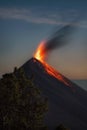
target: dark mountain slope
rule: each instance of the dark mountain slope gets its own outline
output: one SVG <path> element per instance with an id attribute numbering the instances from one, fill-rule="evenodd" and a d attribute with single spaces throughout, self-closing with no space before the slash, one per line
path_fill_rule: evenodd
<path id="1" fill-rule="evenodd" d="M 59 125 L 58 124 L 62 123 L 66 126 L 70 128 L 72 129 L 70 130 L 86 130 L 87 128 L 87 92 L 84 90 L 80 88 L 80 87 L 73 83 L 68 79 L 59 73 L 64 79 L 66 81 L 70 84 L 68 85 L 67 85 L 63 82 L 62 82 L 54 77 L 48 74 L 45 69 L 43 64 L 37 60 L 33 58 L 32 58 L 21 67 L 22 68 L 23 68 L 26 74 L 29 78 L 34 77 L 34 81 L 35 85 L 41 89 L 42 95 L 48 98 L 49 104 L 49 110 L 45 119 L 45 121 L 47 125 L 51 129 L 52 129 Z"/>

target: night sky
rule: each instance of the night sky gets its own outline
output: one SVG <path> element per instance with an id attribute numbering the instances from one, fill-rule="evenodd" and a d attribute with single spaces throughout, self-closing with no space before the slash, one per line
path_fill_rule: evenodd
<path id="1" fill-rule="evenodd" d="M 49 55 L 47 62 L 60 72 L 70 79 L 87 79 L 87 26 L 87 1 L 85 0 L 43 0 L 45 1 L 39 0 L 3 0 L 1 1 L 0 2 L 0 76 L 5 73 L 7 72 L 11 72 L 15 66 L 19 67 L 32 57 L 35 50 L 40 42 L 45 39 L 49 37 L 56 28 L 60 29 L 60 28 L 73 21 L 77 19 L 78 22 L 76 24 L 76 29 L 74 33 L 70 38 L 69 36 L 69 44 L 61 48 L 55 50 L 50 54 Z"/>

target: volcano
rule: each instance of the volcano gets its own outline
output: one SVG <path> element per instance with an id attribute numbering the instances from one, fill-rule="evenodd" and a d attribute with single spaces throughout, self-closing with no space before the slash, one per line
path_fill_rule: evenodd
<path id="1" fill-rule="evenodd" d="M 40 88 L 42 96 L 47 97 L 48 99 L 48 111 L 44 120 L 46 125 L 48 126 L 50 130 L 52 130 L 57 126 L 62 123 L 63 124 L 67 127 L 68 127 L 72 130 L 86 130 L 87 128 L 87 91 L 84 90 L 77 85 L 72 82 L 61 74 L 55 70 L 47 64 L 44 64 L 37 59 L 36 58 L 32 58 L 23 65 L 19 68 L 23 68 L 27 77 L 29 78 L 33 77 L 34 84 L 39 88 Z"/>

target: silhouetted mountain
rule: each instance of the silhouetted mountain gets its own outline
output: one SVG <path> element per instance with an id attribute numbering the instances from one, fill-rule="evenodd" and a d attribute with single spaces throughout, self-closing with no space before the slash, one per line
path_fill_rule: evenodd
<path id="1" fill-rule="evenodd" d="M 87 92 L 75 84 L 65 77 L 59 73 L 58 74 L 63 77 L 63 79 L 70 85 L 68 85 L 52 76 L 47 73 L 44 67 L 45 67 L 43 64 L 34 58 L 32 58 L 21 67 L 22 68 L 23 68 L 26 74 L 29 78 L 34 78 L 34 82 L 36 86 L 40 88 L 43 96 L 47 97 L 49 102 L 49 109 L 47 114 L 45 120 L 46 125 L 49 126 L 50 130 L 53 129 L 61 123 L 62 123 L 67 127 L 71 128 L 71 130 L 86 130 L 87 128 Z"/>

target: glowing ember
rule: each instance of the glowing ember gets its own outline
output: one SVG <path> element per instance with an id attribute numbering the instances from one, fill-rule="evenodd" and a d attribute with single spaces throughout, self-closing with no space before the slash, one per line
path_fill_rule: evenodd
<path id="1" fill-rule="evenodd" d="M 46 72 L 50 75 L 54 77 L 67 85 L 70 86 L 70 85 L 65 79 L 61 74 L 60 76 L 60 72 L 59 74 L 55 69 L 50 66 L 45 62 L 45 59 L 47 55 L 45 48 L 46 50 L 45 46 L 45 42 L 43 42 L 45 41 L 41 42 L 37 49 L 35 55 L 34 53 L 34 58 L 35 58 L 40 61 L 43 65 L 45 69 Z"/>

